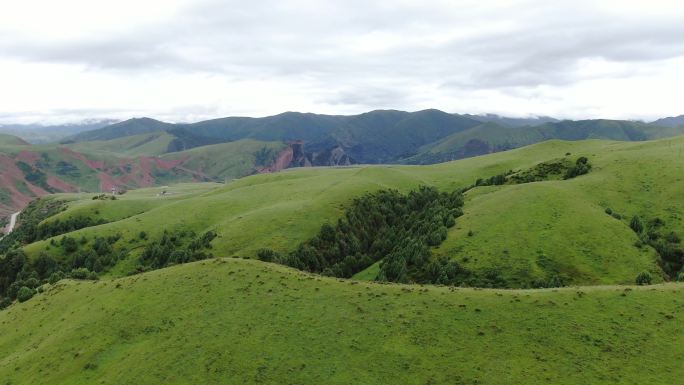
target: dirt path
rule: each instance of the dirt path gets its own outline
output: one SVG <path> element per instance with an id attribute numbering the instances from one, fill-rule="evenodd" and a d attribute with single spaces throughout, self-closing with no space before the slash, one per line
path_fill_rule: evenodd
<path id="1" fill-rule="evenodd" d="M 20 212 L 18 212 L 11 215 L 10 222 L 8 227 L 7 234 L 10 234 L 13 230 L 16 224 L 16 220 Z"/>

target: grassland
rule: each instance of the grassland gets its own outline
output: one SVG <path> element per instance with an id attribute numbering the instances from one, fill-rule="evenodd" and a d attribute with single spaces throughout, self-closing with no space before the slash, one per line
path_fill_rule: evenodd
<path id="1" fill-rule="evenodd" d="M 237 259 L 218 259 L 169 268 L 122 279 L 87 282 L 63 281 L 27 302 L 0 312 L 0 377 L 8 384 L 242 384 L 246 383 L 331 384 L 652 384 L 674 384 L 684 375 L 679 359 L 684 353 L 684 312 L 683 285 L 671 284 L 646 287 L 604 287 L 545 290 L 483 290 L 358 283 L 308 275 L 276 265 Z"/>
<path id="2" fill-rule="evenodd" d="M 172 153 L 165 155 L 164 159 L 187 159 L 183 166 L 201 172 L 219 179 L 228 179 L 239 178 L 254 172 L 256 167 L 264 167 L 271 164 L 275 159 L 278 153 L 287 146 L 280 142 L 266 142 L 246 139 L 233 142 L 223 143 L 199 147 L 184 151 Z"/>
<path id="3" fill-rule="evenodd" d="M 69 148 L 79 152 L 93 153 L 102 152 L 118 156 L 127 156 L 131 157 L 142 156 L 154 156 L 166 153 L 169 145 L 174 138 L 174 136 L 164 131 L 137 135 L 127 136 L 115 139 L 99 141 L 81 142 L 68 145 Z"/>
<path id="4" fill-rule="evenodd" d="M 60 215 L 99 215 L 112 223 L 73 232 L 74 237 L 119 234 L 123 235 L 122 247 L 136 248 L 138 233 L 143 229 L 155 238 L 165 229 L 191 229 L 197 232 L 214 230 L 220 235 L 213 243 L 215 256 L 253 256 L 257 248 L 268 247 L 284 253 L 316 233 L 322 223 L 335 221 L 349 201 L 365 192 L 385 188 L 394 188 L 405 191 L 422 184 L 433 185 L 443 189 L 455 189 L 471 184 L 479 177 L 492 176 L 511 169 L 525 169 L 543 161 L 565 157 L 589 156 L 594 167 L 591 173 L 573 180 L 537 182 L 524 185 L 474 188 L 466 194 L 465 214 L 450 231 L 447 241 L 434 253 L 456 259 L 472 269 L 498 269 L 504 277 L 521 284 L 542 276 L 545 271 L 554 270 L 570 284 L 598 284 L 631 283 L 640 271 L 651 270 L 658 279 L 657 256 L 652 248 L 635 248 L 636 236 L 627 225 L 631 215 L 639 215 L 646 219 L 661 217 L 669 231 L 684 233 L 682 218 L 684 202 L 675 197 L 684 189 L 684 180 L 679 171 L 684 165 L 684 137 L 651 142 L 632 143 L 597 141 L 569 142 L 551 141 L 511 151 L 431 166 L 373 166 L 327 169 L 296 169 L 274 174 L 255 175 L 226 184 L 197 187 L 169 188 L 170 196 L 158 196 L 159 189 L 144 189 L 124 195 L 119 201 L 71 202 L 71 208 Z M 59 254 L 59 250 L 45 241 L 26 246 L 26 251 L 33 255 L 43 251 Z M 608 206 L 626 218 L 618 221 L 603 212 Z M 372 272 L 359 277 L 373 278 Z M 127 272 L 123 268 L 114 275 Z"/>

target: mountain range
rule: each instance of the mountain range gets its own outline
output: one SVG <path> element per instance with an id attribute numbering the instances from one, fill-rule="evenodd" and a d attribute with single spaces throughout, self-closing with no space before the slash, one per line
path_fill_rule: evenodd
<path id="1" fill-rule="evenodd" d="M 272 172 L 292 167 L 345 166 L 356 164 L 431 164 L 504 151 L 552 139 L 572 140 L 597 139 L 640 141 L 684 134 L 684 116 L 660 119 L 651 123 L 620 120 L 558 120 L 550 117 L 528 118 L 510 118 L 493 115 L 462 115 L 429 109 L 415 112 L 378 110 L 356 115 L 328 115 L 292 112 L 262 118 L 230 117 L 191 123 L 169 123 L 149 118 L 135 118 L 119 122 L 101 121 L 39 129 L 35 127 L 0 126 L 0 130 L 18 134 L 27 133 L 26 141 L 10 134 L 0 137 L 0 217 L 5 217 L 21 208 L 34 198 L 51 192 L 98 191 L 122 190 L 168 184 L 174 182 L 207 181 L 221 182 L 251 174 Z M 29 144 L 39 142 L 34 132 L 42 132 L 52 139 L 49 143 Z"/>

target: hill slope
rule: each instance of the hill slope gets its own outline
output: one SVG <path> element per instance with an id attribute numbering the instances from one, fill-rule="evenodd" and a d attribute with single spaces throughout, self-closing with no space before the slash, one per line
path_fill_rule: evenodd
<path id="1" fill-rule="evenodd" d="M 0 312 L 0 377 L 11 384 L 188 384 L 298 383 L 357 384 L 399 383 L 406 384 L 632 384 L 636 383 L 665 384 L 677 383 L 684 373 L 678 359 L 684 352 L 684 305 L 682 284 L 628 288 L 609 287 L 531 291 L 498 291 L 355 283 L 305 274 L 262 262 L 226 259 L 194 263 L 112 281 L 90 282 L 63 281 L 27 302 Z"/>
<path id="2" fill-rule="evenodd" d="M 201 233 L 212 229 L 219 234 L 213 242 L 215 255 L 253 257 L 258 249 L 268 247 L 284 254 L 316 234 L 322 223 L 335 223 L 352 200 L 367 192 L 385 188 L 394 188 L 406 192 L 423 184 L 449 191 L 471 185 L 479 178 L 485 178 L 512 170 L 527 170 L 542 162 L 588 156 L 594 167 L 590 173 L 571 180 L 553 180 L 517 185 L 475 187 L 467 193 L 463 216 L 449 232 L 446 242 L 434 252 L 435 257 L 445 256 L 476 272 L 494 271 L 510 287 L 530 287 L 537 281 L 559 276 L 566 284 L 631 283 L 641 271 L 648 270 L 660 277 L 656 252 L 650 246 L 637 246 L 638 236 L 628 227 L 631 216 L 638 215 L 645 221 L 662 220 L 661 233 L 684 234 L 684 203 L 675 197 L 684 189 L 684 181 L 679 172 L 684 165 L 684 138 L 635 143 L 595 141 L 573 142 L 550 141 L 511 151 L 431 166 L 372 166 L 325 169 L 295 169 L 280 173 L 251 176 L 196 194 L 183 194 L 177 200 L 173 186 L 168 189 L 170 196 L 159 196 L 159 189 L 133 191 L 114 202 L 91 201 L 90 196 L 82 197 L 78 213 L 68 209 L 60 214 L 61 218 L 79 215 L 97 216 L 113 204 L 145 205 L 152 200 L 154 207 L 143 209 L 130 218 L 121 218 L 93 228 L 85 228 L 69 234 L 75 238 L 121 234 L 122 240 L 117 247 L 133 248 L 142 243 L 137 234 L 144 229 L 152 239 L 159 237 L 164 229 L 186 229 Z M 44 251 L 60 256 L 61 250 L 46 240 L 25 247 L 32 256 Z M 137 255 L 134 251 L 128 260 L 116 269 L 116 274 L 126 274 L 136 265 Z M 605 213 L 607 207 L 623 216 L 618 220 Z M 530 238 L 518 235 L 520 229 L 530 229 Z M 622 251 L 618 259 L 613 250 Z"/>

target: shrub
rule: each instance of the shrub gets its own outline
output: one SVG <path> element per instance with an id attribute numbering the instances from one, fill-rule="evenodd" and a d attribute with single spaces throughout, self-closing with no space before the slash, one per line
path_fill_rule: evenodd
<path id="1" fill-rule="evenodd" d="M 271 262 L 276 261 L 280 259 L 280 255 L 276 252 L 270 249 L 259 249 L 257 252 L 257 258 L 262 261 L 267 262 Z"/>
<path id="2" fill-rule="evenodd" d="M 608 207 L 605 209 L 605 213 L 609 215 L 612 215 L 613 213 L 612 209 L 609 207 Z"/>
<path id="3" fill-rule="evenodd" d="M 1 310 L 9 306 L 12 302 L 12 301 L 9 297 L 5 297 L 0 300 L 0 310 Z"/>
<path id="4" fill-rule="evenodd" d="M 30 288 L 26 286 L 22 286 L 18 291 L 17 294 L 17 298 L 19 302 L 24 302 L 28 300 L 34 296 L 35 294 L 35 290 Z"/>
<path id="5" fill-rule="evenodd" d="M 90 272 L 87 268 L 81 268 L 73 269 L 70 274 L 70 277 L 74 279 L 88 279 Z"/>
<path id="6" fill-rule="evenodd" d="M 652 282 L 652 278 L 651 274 L 647 271 L 644 271 L 639 274 L 636 278 L 636 284 L 639 285 L 650 285 Z"/>
<path id="7" fill-rule="evenodd" d="M 669 243 L 673 243 L 677 244 L 681 242 L 681 240 L 679 236 L 675 233 L 674 232 L 670 232 L 666 237 L 666 239 Z"/>
<path id="8" fill-rule="evenodd" d="M 632 230 L 639 234 L 640 233 L 644 230 L 643 222 L 641 221 L 640 217 L 635 215 L 632 218 L 629 225 Z"/>
<path id="9" fill-rule="evenodd" d="M 65 278 L 65 274 L 61 271 L 56 271 L 52 273 L 48 279 L 48 283 L 53 284 L 54 284 L 61 280 Z"/>

